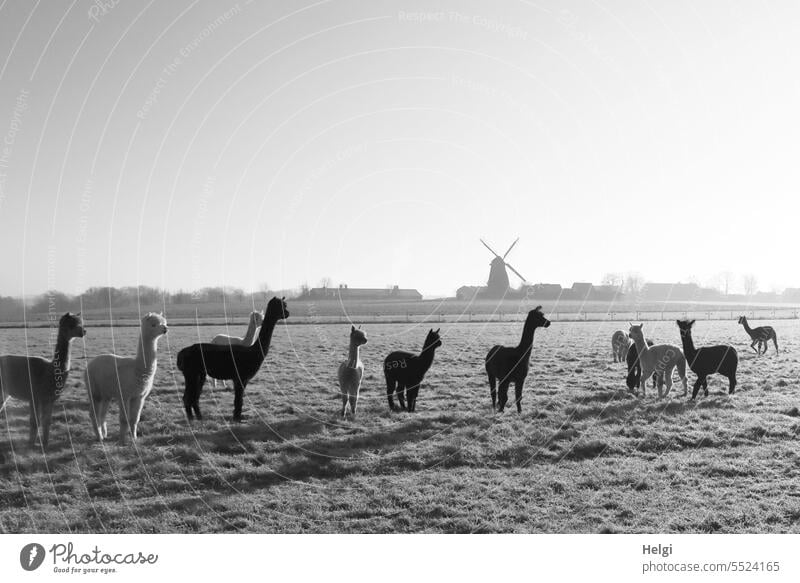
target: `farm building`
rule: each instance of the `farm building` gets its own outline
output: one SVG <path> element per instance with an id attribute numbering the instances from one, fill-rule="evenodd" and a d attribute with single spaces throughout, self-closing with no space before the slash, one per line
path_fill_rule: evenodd
<path id="1" fill-rule="evenodd" d="M 325 287 L 311 288 L 305 296 L 309 299 L 320 300 L 382 300 L 405 301 L 413 301 L 422 300 L 422 294 L 415 289 L 405 289 L 395 286 L 384 288 L 350 288 L 346 284 L 336 287 Z"/>
<path id="2" fill-rule="evenodd" d="M 533 286 L 533 297 L 539 299 L 557 299 L 562 295 L 563 289 L 560 284 L 538 283 Z"/>

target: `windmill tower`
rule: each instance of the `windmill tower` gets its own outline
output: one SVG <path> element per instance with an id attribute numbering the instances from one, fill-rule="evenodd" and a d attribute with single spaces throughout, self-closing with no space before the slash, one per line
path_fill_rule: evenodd
<path id="1" fill-rule="evenodd" d="M 527 280 L 512 266 L 504 260 L 519 240 L 518 237 L 502 256 L 495 252 L 486 242 L 481 239 L 481 242 L 494 256 L 490 264 L 490 271 L 485 294 L 488 297 L 502 297 L 506 295 L 511 291 L 509 277 L 506 268 L 510 269 L 514 274 L 518 276 L 523 284 L 527 284 Z"/>

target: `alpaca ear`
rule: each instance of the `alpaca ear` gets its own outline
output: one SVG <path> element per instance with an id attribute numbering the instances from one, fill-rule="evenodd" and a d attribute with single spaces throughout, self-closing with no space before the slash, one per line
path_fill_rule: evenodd
<path id="1" fill-rule="evenodd" d="M 695 320 L 691 320 L 690 323 L 690 325 L 692 325 L 697 321 Z"/>
<path id="2" fill-rule="evenodd" d="M 644 322 L 640 323 L 639 327 L 643 329 L 643 323 Z"/>
<path id="3" fill-rule="evenodd" d="M 682 322 L 680 321 L 682 320 L 676 320 L 676 324 L 678 324 L 680 326 Z"/>
<path id="4" fill-rule="evenodd" d="M 351 326 L 351 332 L 354 332 L 355 330 L 355 328 L 352 324 Z"/>
<path id="5" fill-rule="evenodd" d="M 438 334 L 441 328 L 438 328 L 436 331 L 437 335 Z"/>

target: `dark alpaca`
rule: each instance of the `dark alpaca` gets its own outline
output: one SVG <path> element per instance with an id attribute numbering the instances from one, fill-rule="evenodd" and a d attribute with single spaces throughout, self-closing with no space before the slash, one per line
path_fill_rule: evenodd
<path id="1" fill-rule="evenodd" d="M 677 320 L 685 356 L 690 368 L 698 377 L 694 385 L 691 399 L 695 398 L 702 385 L 704 391 L 704 395 L 708 397 L 707 377 L 712 374 L 719 373 L 729 379 L 729 394 L 734 394 L 736 383 L 736 373 L 738 365 L 738 354 L 735 348 L 730 345 L 720 345 L 695 348 L 692 337 L 691 332 L 695 320 L 685 321 Z"/>
<path id="2" fill-rule="evenodd" d="M 626 382 L 628 389 L 632 391 L 640 385 L 641 377 L 641 367 L 637 350 L 635 344 L 631 344 L 627 352 L 626 359 L 628 371 Z M 653 388 L 656 388 L 658 373 L 654 372 L 652 376 L 653 384 Z M 646 340 L 649 347 L 655 345 L 651 339 Z"/>
<path id="3" fill-rule="evenodd" d="M 528 374 L 535 329 L 539 327 L 549 328 L 550 323 L 541 311 L 541 306 L 537 306 L 534 310 L 530 311 L 525 322 L 520 343 L 514 347 L 508 347 L 497 345 L 491 348 L 486 357 L 485 367 L 489 380 L 493 409 L 502 412 L 508 400 L 508 389 L 511 382 L 515 383 L 515 400 L 519 414 L 522 410 L 521 404 L 524 381 Z M 496 389 L 499 382 L 499 399 Z"/>
<path id="4" fill-rule="evenodd" d="M 746 316 L 740 316 L 738 322 L 744 326 L 745 330 L 753 341 L 750 347 L 758 354 L 762 354 L 761 349 L 763 345 L 763 353 L 766 353 L 768 345 L 768 341 L 772 339 L 775 347 L 776 353 L 779 353 L 776 332 L 771 326 L 765 326 L 753 328 L 750 328 Z M 755 348 L 757 344 L 759 348 Z"/>
<path id="5" fill-rule="evenodd" d="M 0 356 L 0 412 L 4 409 L 8 399 L 12 397 L 30 403 L 30 420 L 29 443 L 33 447 L 41 426 L 41 444 L 43 449 L 47 449 L 53 407 L 66 385 L 71 366 L 70 355 L 70 341 L 74 338 L 80 338 L 86 335 L 80 314 L 65 313 L 60 320 L 54 354 L 52 361 L 36 356 Z"/>
<path id="6" fill-rule="evenodd" d="M 396 392 L 401 409 L 406 409 L 410 412 L 414 412 L 420 387 L 423 379 L 433 362 L 435 350 L 442 345 L 438 328 L 435 332 L 431 329 L 426 336 L 421 353 L 417 355 L 409 352 L 401 351 L 393 351 L 384 359 L 384 372 L 386 381 L 389 406 L 391 410 L 397 410 L 393 400 L 393 394 Z M 408 403 L 407 408 L 405 400 L 407 395 Z"/>
<path id="7" fill-rule="evenodd" d="M 197 419 L 203 419 L 199 407 L 199 398 L 207 376 L 221 380 L 232 380 L 235 393 L 233 419 L 239 423 L 242 417 L 243 394 L 248 382 L 254 377 L 260 368 L 269 350 L 272 335 L 277 322 L 290 316 L 284 298 L 273 297 L 267 305 L 262 326 L 256 341 L 251 346 L 198 343 L 182 349 L 177 355 L 177 365 L 185 377 L 184 407 L 189 420 L 193 420 L 193 412 Z"/>

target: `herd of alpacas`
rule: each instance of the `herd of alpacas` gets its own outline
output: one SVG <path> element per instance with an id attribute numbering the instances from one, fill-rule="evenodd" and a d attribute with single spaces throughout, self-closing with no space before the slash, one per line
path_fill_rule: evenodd
<path id="1" fill-rule="evenodd" d="M 202 419 L 199 403 L 201 392 L 207 378 L 232 382 L 234 391 L 233 421 L 241 422 L 244 390 L 259 370 L 268 353 L 273 332 L 278 322 L 290 316 L 285 299 L 274 297 L 268 303 L 264 313 L 252 312 L 245 337 L 218 335 L 207 343 L 197 343 L 182 349 L 177 356 L 177 368 L 183 373 L 185 384 L 183 402 L 187 420 Z M 640 387 L 643 398 L 647 381 L 651 379 L 660 399 L 670 392 L 675 368 L 682 383 L 684 397 L 688 392 L 686 365 L 697 375 L 691 399 L 695 399 L 701 387 L 708 396 L 707 377 L 717 373 L 729 379 L 729 395 L 735 391 L 738 354 L 734 347 L 727 344 L 695 347 L 692 337 L 693 320 L 677 320 L 682 346 L 655 343 L 644 336 L 643 324 L 631 325 L 628 332 L 617 330 L 612 337 L 613 360 L 627 363 L 626 385 L 632 391 Z M 111 401 L 115 401 L 119 409 L 119 442 L 136 441 L 140 417 L 146 399 L 152 388 L 157 366 L 158 340 L 168 332 L 167 320 L 160 314 L 149 313 L 142 318 L 136 356 L 131 358 L 106 353 L 90 360 L 84 374 L 91 422 L 98 441 L 108 438 L 106 418 Z M 30 403 L 29 446 L 47 448 L 54 404 L 64 390 L 70 369 L 70 342 L 87 335 L 80 314 L 65 313 L 60 319 L 53 360 L 32 356 L 0 355 L 0 413 L 11 397 Z M 519 344 L 515 346 L 492 346 L 485 358 L 493 411 L 502 412 L 507 404 L 509 385 L 514 384 L 516 409 L 521 414 L 523 385 L 528 374 L 535 330 L 551 326 L 540 305 L 527 314 Z M 443 345 L 438 329 L 427 332 L 420 354 L 394 350 L 383 361 L 389 409 L 413 412 L 424 377 L 432 365 L 436 349 Z M 351 325 L 348 356 L 339 366 L 337 375 L 342 402 L 341 417 L 355 416 L 364 367 L 360 357 L 360 347 L 367 343 L 366 332 Z M 743 315 L 738 320 L 753 341 L 751 348 L 759 355 L 766 352 L 769 339 L 778 348 L 776 331 L 770 326 L 751 328 Z"/>

